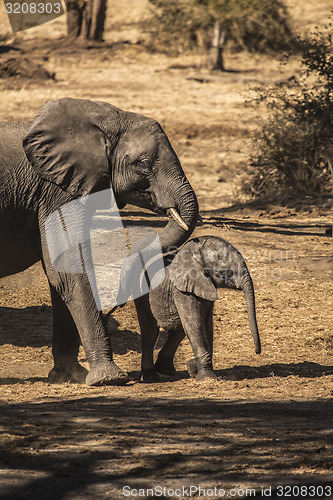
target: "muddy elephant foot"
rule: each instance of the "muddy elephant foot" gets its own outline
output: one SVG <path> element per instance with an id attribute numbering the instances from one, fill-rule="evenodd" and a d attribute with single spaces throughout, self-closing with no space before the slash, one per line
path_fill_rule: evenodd
<path id="1" fill-rule="evenodd" d="M 55 367 L 49 372 L 48 377 L 48 382 L 51 383 L 60 384 L 68 382 L 77 383 L 84 383 L 88 373 L 88 370 L 82 366 L 77 362 L 69 366 L 65 367 Z"/>
<path id="2" fill-rule="evenodd" d="M 173 363 L 173 359 L 168 359 L 158 358 L 155 363 L 155 371 L 163 375 L 172 376 L 176 374 L 176 370 Z"/>
<path id="3" fill-rule="evenodd" d="M 141 381 L 145 383 L 152 383 L 161 382 L 162 379 L 155 369 L 156 368 L 151 368 L 149 369 L 142 369 L 141 373 L 140 380 Z"/>
<path id="4" fill-rule="evenodd" d="M 199 368 L 198 366 L 198 362 L 196 358 L 191 358 L 191 359 L 187 361 L 187 369 L 191 377 L 196 379 L 197 381 L 201 381 L 206 379 L 217 380 L 218 378 L 217 376 L 211 368 Z"/>
<path id="5" fill-rule="evenodd" d="M 105 385 L 124 385 L 129 381 L 129 377 L 127 373 L 122 370 L 114 363 L 110 363 L 106 365 L 100 365 L 96 367 L 92 367 L 89 372 L 86 378 L 86 383 L 88 386 Z"/>

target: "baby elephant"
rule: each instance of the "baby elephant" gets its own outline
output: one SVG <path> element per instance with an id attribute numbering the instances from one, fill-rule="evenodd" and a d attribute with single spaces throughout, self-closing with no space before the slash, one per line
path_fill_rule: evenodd
<path id="1" fill-rule="evenodd" d="M 221 238 L 210 236 L 204 236 L 188 241 L 175 255 L 166 257 L 165 276 L 161 284 L 154 288 L 154 278 L 151 283 L 150 294 L 135 299 L 142 339 L 142 371 L 141 376 L 143 381 L 159 381 L 159 374 L 170 375 L 175 373 L 173 358 L 180 343 L 186 334 L 190 342 L 195 357 L 188 362 L 189 374 L 199 380 L 206 378 L 216 378 L 212 365 L 213 343 L 213 306 L 217 296 L 216 288 L 232 288 L 244 291 L 250 325 L 257 355 L 261 353 L 261 347 L 256 318 L 254 293 L 252 280 L 242 255 L 229 243 Z M 166 343 L 160 351 L 155 366 L 153 360 L 153 351 L 160 327 L 168 332 Z"/>

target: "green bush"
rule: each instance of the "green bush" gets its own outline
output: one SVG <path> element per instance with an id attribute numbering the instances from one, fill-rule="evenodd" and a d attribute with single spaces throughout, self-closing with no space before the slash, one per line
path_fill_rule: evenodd
<path id="1" fill-rule="evenodd" d="M 246 49 L 251 51 L 284 50 L 289 47 L 292 39 L 292 32 L 289 25 L 287 9 L 282 1 L 278 0 L 148 0 L 152 6 L 152 15 L 149 21 L 145 21 L 144 29 L 150 33 L 149 45 L 153 49 L 163 51 L 167 53 L 177 53 L 198 48 L 206 50 L 210 46 L 212 28 L 216 20 L 221 21 L 229 45 L 235 50 Z"/>
<path id="2" fill-rule="evenodd" d="M 254 140 L 254 152 L 251 157 L 252 175 L 245 189 L 257 195 L 276 193 L 288 193 L 308 195 L 327 193 L 331 188 L 330 172 L 326 156 L 327 149 L 333 145 L 333 49 L 332 51 L 331 25 L 298 42 L 298 47 L 302 56 L 302 69 L 300 78 L 288 86 L 282 85 L 259 92 L 257 102 L 266 102 L 270 111 L 270 117 Z"/>

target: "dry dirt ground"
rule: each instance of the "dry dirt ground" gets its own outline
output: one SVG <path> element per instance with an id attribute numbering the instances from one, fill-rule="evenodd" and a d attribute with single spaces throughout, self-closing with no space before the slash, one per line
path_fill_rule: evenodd
<path id="1" fill-rule="evenodd" d="M 128 18 L 126 22 L 115 13 L 114 31 L 107 31 L 107 45 L 91 45 L 88 49 L 57 38 L 63 33 L 63 19 L 20 35 L 0 53 L 0 61 L 17 60 L 10 67 L 27 67 L 26 61 L 44 67 L 53 78 L 18 75 L 0 79 L 0 120 L 31 120 L 46 100 L 66 96 L 108 101 L 120 107 L 157 118 L 166 131 L 198 196 L 203 222 L 194 233 L 219 235 L 234 244 L 245 256 L 255 284 L 258 320 L 263 350 L 261 356 L 255 356 L 246 315 L 245 302 L 241 292 L 220 291 L 214 314 L 215 345 L 214 364 L 221 381 L 198 383 L 187 377 L 186 361 L 192 354 L 185 340 L 176 355 L 177 378 L 157 384 L 143 384 L 137 381 L 140 359 L 139 327 L 132 303 L 117 311 L 108 324 L 117 364 L 131 373 L 133 381 L 125 387 L 89 387 L 73 384 L 49 385 L 46 378 L 51 366 L 51 310 L 47 283 L 39 264 L 18 275 L 0 280 L 0 386 L 1 408 L 0 499 L 119 499 L 132 488 L 132 496 L 170 498 L 175 489 L 201 486 L 207 492 L 191 490 L 192 496 L 206 498 L 232 497 L 239 498 L 252 497 L 254 488 L 258 497 L 283 498 L 332 498 L 328 485 L 333 489 L 332 455 L 333 387 L 333 281 L 332 238 L 326 235 L 326 226 L 332 222 L 331 201 L 296 200 L 251 204 L 240 191 L 250 149 L 250 140 L 267 112 L 246 102 L 254 95 L 250 88 L 285 81 L 298 70 L 297 60 L 280 69 L 279 62 L 267 56 L 229 55 L 225 62 L 231 71 L 221 76 L 208 74 L 200 54 L 173 58 L 146 52 L 134 27 L 135 3 L 127 1 Z M 306 2 L 305 19 L 310 20 L 308 4 L 320 18 L 329 16 L 328 2 Z M 149 215 L 130 209 L 123 218 L 151 221 Z M 282 490 L 278 485 L 303 486 L 303 490 Z M 188 490 L 174 492 L 177 498 L 187 498 Z M 145 491 L 159 485 L 166 490 Z M 298 11 L 300 2 L 290 2 Z M 154 218 L 160 226 L 166 221 Z"/>

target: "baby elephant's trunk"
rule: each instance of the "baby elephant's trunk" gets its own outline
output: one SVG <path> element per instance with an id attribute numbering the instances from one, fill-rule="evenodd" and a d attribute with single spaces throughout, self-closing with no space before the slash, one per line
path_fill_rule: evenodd
<path id="1" fill-rule="evenodd" d="M 255 304 L 255 300 L 253 284 L 250 274 L 247 272 L 243 280 L 243 289 L 245 296 L 250 327 L 254 342 L 255 346 L 255 352 L 260 355 L 261 352 L 261 344 L 258 329 L 256 317 Z"/>

